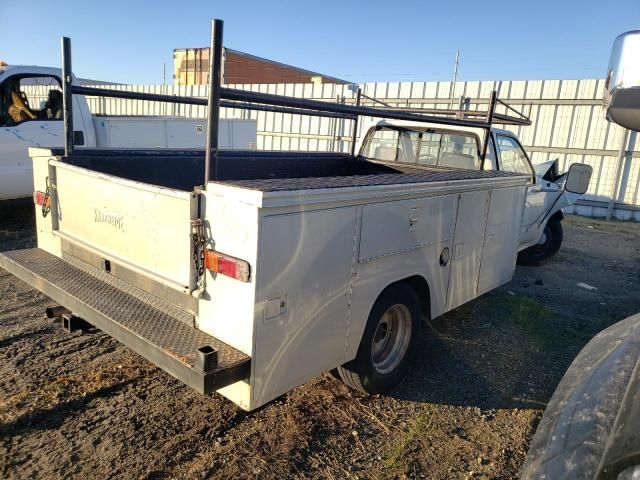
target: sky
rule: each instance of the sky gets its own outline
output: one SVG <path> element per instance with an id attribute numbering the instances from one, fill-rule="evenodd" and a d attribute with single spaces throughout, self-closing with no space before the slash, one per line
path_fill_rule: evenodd
<path id="1" fill-rule="evenodd" d="M 224 20 L 224 43 L 227 47 L 355 82 L 388 81 L 438 81 L 451 79 L 456 49 L 460 50 L 459 80 L 575 79 L 604 77 L 612 42 L 619 33 L 640 28 L 640 0 L 586 0 L 436 1 L 389 0 L 353 1 L 346 0 L 286 1 L 158 0 L 153 1 L 119 0 L 0 0 L 0 59 L 12 64 L 60 66 L 60 36 L 72 37 L 73 71 L 79 77 L 122 83 L 159 84 L 163 82 L 163 64 L 166 64 L 167 83 L 172 83 L 172 52 L 174 48 L 191 48 L 209 46 L 210 20 L 214 17 Z"/>

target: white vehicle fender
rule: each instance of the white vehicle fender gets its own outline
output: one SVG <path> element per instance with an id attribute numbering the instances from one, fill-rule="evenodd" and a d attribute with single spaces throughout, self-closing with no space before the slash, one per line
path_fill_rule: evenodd
<path id="1" fill-rule="evenodd" d="M 352 360 L 356 355 L 371 311 L 376 301 L 387 288 L 394 284 L 406 281 L 415 289 L 424 311 L 433 319 L 434 314 L 432 302 L 433 294 L 429 281 L 423 271 L 408 275 L 393 274 L 393 276 L 385 276 L 376 279 L 376 285 L 367 285 L 368 281 L 355 286 L 353 294 L 353 301 L 350 307 L 350 325 L 347 338 L 346 353 L 346 361 Z M 366 276 L 372 280 L 375 276 Z M 443 312 L 436 312 L 437 316 Z"/>

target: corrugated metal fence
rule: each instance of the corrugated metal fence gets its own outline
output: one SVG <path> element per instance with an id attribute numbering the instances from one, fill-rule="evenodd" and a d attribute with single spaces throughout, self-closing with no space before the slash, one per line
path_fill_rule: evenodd
<path id="1" fill-rule="evenodd" d="M 492 81 L 446 82 L 391 82 L 362 84 L 363 93 L 389 105 L 416 108 L 449 108 L 452 98 L 456 107 L 460 96 L 471 97 L 471 109 L 486 109 L 490 92 L 496 88 L 501 99 L 530 116 L 533 123 L 530 127 L 512 127 L 530 154 L 534 164 L 559 157 L 560 170 L 564 171 L 573 162 L 589 163 L 593 168 L 594 173 L 588 194 L 577 209 L 578 214 L 605 216 L 610 198 L 615 198 L 614 215 L 618 218 L 640 220 L 640 143 L 636 134 L 626 135 L 623 129 L 605 120 L 601 104 L 603 80 Z M 276 113 L 223 109 L 222 116 L 229 118 L 252 118 L 258 121 L 258 148 L 272 150 L 326 150 L 349 151 L 352 125 L 350 121 Z M 205 118 L 205 107 L 116 99 L 88 98 L 93 113 L 107 115 L 166 115 Z M 228 85 L 235 88 L 292 96 L 352 103 L 356 93 L 346 85 L 322 84 L 262 84 L 258 85 Z M 206 86 L 175 86 L 139 85 L 109 87 L 136 91 L 206 97 Z"/>

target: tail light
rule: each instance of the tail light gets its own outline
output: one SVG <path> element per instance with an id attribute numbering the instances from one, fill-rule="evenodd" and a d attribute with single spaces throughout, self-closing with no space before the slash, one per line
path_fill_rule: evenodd
<path id="1" fill-rule="evenodd" d="M 39 191 L 35 191 L 33 194 L 33 199 L 35 204 L 41 206 L 45 206 L 45 202 L 49 202 L 49 199 L 44 192 Z"/>
<path id="2" fill-rule="evenodd" d="M 49 194 L 49 190 L 48 187 L 46 192 L 35 191 L 33 194 L 33 199 L 35 204 L 41 207 L 41 212 L 43 217 L 46 217 L 50 211 L 51 205 L 51 198 Z"/>
<path id="3" fill-rule="evenodd" d="M 249 282 L 250 278 L 250 267 L 248 262 L 226 255 L 225 255 L 213 250 L 205 250 L 205 267 L 212 272 L 227 276 L 244 282 Z"/>

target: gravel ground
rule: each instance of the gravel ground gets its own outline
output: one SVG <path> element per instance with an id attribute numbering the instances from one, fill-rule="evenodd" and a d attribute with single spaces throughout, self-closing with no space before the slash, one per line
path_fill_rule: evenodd
<path id="1" fill-rule="evenodd" d="M 0 269 L 0 477 L 5 478 L 421 478 L 515 478 L 544 407 L 575 354 L 597 331 L 640 310 L 640 224 L 608 223 L 577 217 L 565 219 L 565 246 L 552 262 L 540 268 L 518 268 L 513 282 L 427 324 L 422 338 L 420 360 L 404 383 L 389 395 L 367 396 L 356 393 L 327 373 L 256 411 L 248 414 L 220 396 L 202 397 L 100 332 L 65 334 L 58 324 L 44 318 L 44 310 L 52 301 Z M 34 246 L 32 206 L 13 205 L 0 207 L 0 250 Z M 597 287 L 595 292 L 577 287 L 579 281 Z"/>

